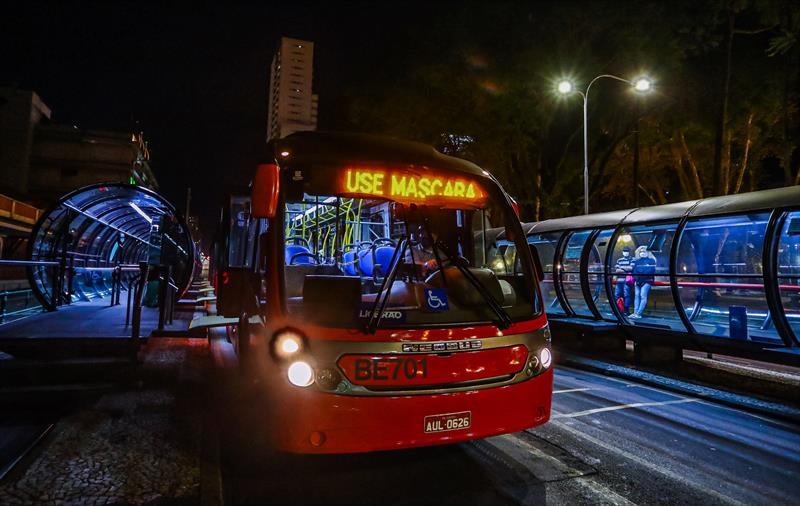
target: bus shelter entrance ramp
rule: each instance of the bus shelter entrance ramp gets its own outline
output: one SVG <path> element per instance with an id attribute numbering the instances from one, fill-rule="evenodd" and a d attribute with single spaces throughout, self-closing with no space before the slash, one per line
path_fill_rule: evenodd
<path id="1" fill-rule="evenodd" d="M 84 337 L 100 336 L 125 337 L 152 320 L 161 329 L 170 322 L 173 303 L 189 288 L 196 266 L 196 246 L 183 219 L 172 204 L 153 190 L 130 184 L 111 183 L 92 185 L 75 191 L 63 197 L 40 218 L 33 230 L 29 244 L 28 276 L 32 291 L 43 307 L 50 312 L 9 326 L 14 328 L 0 329 L 0 337 L 25 337 L 29 334 L 49 334 L 38 324 L 46 321 L 60 328 L 52 330 L 57 333 L 69 332 L 70 312 L 81 313 L 80 322 L 93 321 L 91 330 L 76 330 Z M 84 314 L 91 307 L 108 315 L 95 318 Z M 33 326 L 27 333 L 21 326 Z M 142 336 L 147 335 L 146 328 L 142 328 Z"/>

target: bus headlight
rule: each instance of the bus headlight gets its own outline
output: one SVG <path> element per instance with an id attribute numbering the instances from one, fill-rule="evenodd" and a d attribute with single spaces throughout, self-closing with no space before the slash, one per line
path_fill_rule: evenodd
<path id="1" fill-rule="evenodd" d="M 311 385 L 314 381 L 314 372 L 311 366 L 306 362 L 302 361 L 292 362 L 287 371 L 287 375 L 290 383 L 299 387 L 306 387 Z"/>
<path id="2" fill-rule="evenodd" d="M 549 348 L 546 347 L 541 349 L 539 353 L 539 357 L 542 369 L 546 369 L 549 368 L 552 362 L 552 354 Z"/>
<path id="3" fill-rule="evenodd" d="M 276 333 L 272 341 L 271 348 L 274 357 L 282 359 L 287 359 L 296 355 L 304 349 L 304 340 L 301 334 L 292 330 L 283 330 Z"/>

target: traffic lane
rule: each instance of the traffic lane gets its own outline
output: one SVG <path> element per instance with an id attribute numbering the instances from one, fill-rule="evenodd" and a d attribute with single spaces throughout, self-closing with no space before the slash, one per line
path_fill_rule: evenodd
<path id="1" fill-rule="evenodd" d="M 703 498 L 706 502 L 767 504 L 772 502 L 791 504 L 800 492 L 800 428 L 794 425 L 650 387 L 569 368 L 557 367 L 554 386 L 553 417 L 550 423 L 530 432 L 564 448 L 591 464 L 599 464 L 599 478 L 635 502 L 683 502 L 693 497 Z"/>
<path id="2" fill-rule="evenodd" d="M 271 504 L 377 505 L 456 505 L 471 504 L 506 505 L 543 502 L 529 498 L 544 497 L 544 485 L 517 464 L 502 461 L 503 455 L 471 444 L 451 445 L 405 450 L 347 455 L 295 455 L 273 452 L 259 445 L 243 445 L 241 440 L 234 441 L 230 432 L 222 440 L 222 480 L 227 505 Z"/>
<path id="3" fill-rule="evenodd" d="M 753 447 L 781 456 L 777 449 L 794 446 L 798 428 L 653 388 L 572 369 L 557 368 L 553 420 L 544 426 L 530 431 L 472 443 L 424 449 L 343 456 L 295 456 L 271 453 L 254 439 L 255 431 L 228 426 L 223 433 L 223 482 L 230 504 L 272 503 L 331 504 L 450 504 L 463 502 L 493 504 L 629 504 L 720 504 L 784 502 L 794 492 L 773 476 L 764 476 L 766 458 L 759 451 L 749 452 L 736 447 L 749 436 Z M 716 462 L 721 443 L 709 450 L 708 438 L 721 435 L 739 455 L 733 462 Z M 258 406 L 250 400 L 227 395 L 234 408 L 224 411 L 226 420 L 236 419 L 236 406 Z M 747 472 L 753 476 L 748 482 L 736 477 Z M 739 438 L 725 434 L 726 427 Z M 785 465 L 791 469 L 792 456 Z"/>

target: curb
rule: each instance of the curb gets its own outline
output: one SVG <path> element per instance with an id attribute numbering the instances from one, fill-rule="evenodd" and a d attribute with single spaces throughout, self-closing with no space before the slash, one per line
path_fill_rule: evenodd
<path id="1" fill-rule="evenodd" d="M 800 425 L 800 409 L 780 404 L 683 381 L 619 365 L 560 352 L 557 356 L 557 364 L 598 373 L 603 375 L 627 379 L 666 390 L 696 397 L 731 407 L 777 418 Z"/>

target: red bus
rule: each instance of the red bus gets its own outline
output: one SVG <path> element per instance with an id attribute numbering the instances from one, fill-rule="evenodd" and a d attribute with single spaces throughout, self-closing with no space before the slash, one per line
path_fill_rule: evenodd
<path id="1" fill-rule="evenodd" d="M 427 145 L 379 137 L 340 133 L 300 132 L 269 144 L 269 162 L 258 167 L 249 196 L 232 197 L 224 219 L 227 230 L 218 255 L 218 312 L 239 324 L 232 336 L 241 361 L 264 388 L 263 423 L 271 445 L 278 450 L 300 453 L 351 453 L 451 443 L 518 431 L 542 424 L 549 420 L 553 379 L 549 332 L 539 290 L 541 267 L 527 244 L 510 198 L 490 173 L 467 161 L 442 154 Z"/>

